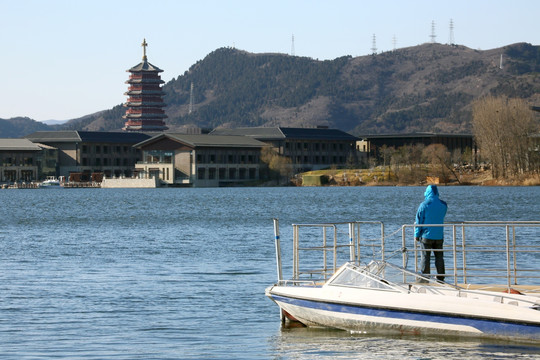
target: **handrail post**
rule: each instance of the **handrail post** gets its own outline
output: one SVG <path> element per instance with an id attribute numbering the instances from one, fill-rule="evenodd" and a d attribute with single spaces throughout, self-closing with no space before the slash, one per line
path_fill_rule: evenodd
<path id="1" fill-rule="evenodd" d="M 457 285 L 457 248 L 456 229 L 456 225 L 454 224 L 452 225 L 453 241 L 453 263 L 454 271 L 453 269 L 454 275 L 454 285 L 458 286 Z"/>
<path id="2" fill-rule="evenodd" d="M 513 255 L 514 275 L 514 285 L 517 285 L 517 276 L 518 278 L 517 271 L 517 258 L 516 239 L 516 229 L 514 225 L 512 227 L 512 237 L 513 251 Z"/>
<path id="3" fill-rule="evenodd" d="M 282 270 L 281 251 L 280 243 L 279 226 L 279 220 L 276 218 L 273 219 L 274 227 L 275 242 L 276 256 L 276 260 L 277 272 L 278 280 L 279 282 L 283 280 Z"/>
<path id="4" fill-rule="evenodd" d="M 510 257 L 510 240 L 509 229 L 509 225 L 505 225 L 506 231 L 506 250 L 507 270 L 507 278 L 508 290 L 510 290 L 511 286 L 511 276 Z"/>
<path id="5" fill-rule="evenodd" d="M 355 252 L 354 243 L 355 245 L 354 238 L 354 230 L 353 223 L 349 223 L 349 237 L 350 255 L 350 260 L 352 263 L 355 259 Z"/>
<path id="6" fill-rule="evenodd" d="M 333 273 L 335 273 L 337 269 L 337 227 L 334 223 L 333 228 L 334 226 L 334 234 L 333 251 Z"/>
<path id="7" fill-rule="evenodd" d="M 401 228 L 402 230 L 402 249 L 406 249 L 406 228 L 404 224 Z M 406 252 L 403 252 L 402 255 L 402 266 L 405 268 L 407 264 L 406 265 L 407 260 L 407 256 Z M 415 266 L 416 268 L 416 263 Z M 415 270 L 416 272 L 416 269 Z"/>
<path id="8" fill-rule="evenodd" d="M 322 229 L 323 231 L 323 269 L 324 277 L 326 280 L 327 276 L 328 269 L 327 262 L 327 235 L 326 228 L 324 225 Z"/>
<path id="9" fill-rule="evenodd" d="M 466 284 L 467 284 L 467 275 L 466 256 L 466 245 L 465 247 L 466 241 L 466 237 L 465 233 L 466 233 L 465 229 L 466 229 L 464 224 L 462 224 L 462 252 L 463 272 L 463 283 Z"/>
<path id="10" fill-rule="evenodd" d="M 385 259 L 385 234 L 384 223 L 381 222 L 381 249 L 382 253 L 381 260 L 384 261 Z"/>
<path id="11" fill-rule="evenodd" d="M 298 225 L 293 225 L 293 279 L 298 279 L 298 255 L 299 257 L 298 250 Z"/>

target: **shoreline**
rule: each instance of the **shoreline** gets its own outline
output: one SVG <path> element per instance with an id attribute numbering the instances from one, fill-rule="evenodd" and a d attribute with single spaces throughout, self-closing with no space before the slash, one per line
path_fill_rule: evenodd
<path id="1" fill-rule="evenodd" d="M 540 186 L 540 174 L 529 174 L 511 178 L 503 179 L 495 179 L 491 176 L 491 172 L 487 170 L 471 171 L 464 173 L 458 173 L 458 178 L 447 178 L 445 182 L 437 177 L 431 177 L 427 176 L 420 180 L 410 179 L 399 179 L 392 173 L 384 173 L 379 171 L 360 169 L 353 169 L 347 170 L 343 170 L 321 170 L 298 174 L 293 184 L 297 186 L 423 186 L 429 184 L 434 184 L 442 186 Z"/>

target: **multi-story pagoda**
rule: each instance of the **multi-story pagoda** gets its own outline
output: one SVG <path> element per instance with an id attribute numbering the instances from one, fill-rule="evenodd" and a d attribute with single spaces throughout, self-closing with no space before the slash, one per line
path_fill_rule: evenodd
<path id="1" fill-rule="evenodd" d="M 124 105 L 127 109 L 123 118 L 127 120 L 123 129 L 127 131 L 163 131 L 168 129 L 165 124 L 164 119 L 167 118 L 163 109 L 165 106 L 163 99 L 164 93 L 160 86 L 165 82 L 160 77 L 159 73 L 163 71 L 147 61 L 146 48 L 148 45 L 144 39 L 142 44 L 143 50 L 143 55 L 142 62 L 128 70 L 131 74 L 128 81 L 125 82 L 129 85 L 128 91 L 124 94 L 128 96 L 128 100 Z"/>

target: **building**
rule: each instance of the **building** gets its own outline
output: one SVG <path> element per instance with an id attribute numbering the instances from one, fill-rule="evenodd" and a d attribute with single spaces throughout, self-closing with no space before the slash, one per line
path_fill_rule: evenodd
<path id="1" fill-rule="evenodd" d="M 126 71 L 130 72 L 129 80 L 125 82 L 129 85 L 128 92 L 124 93 L 129 97 L 127 101 L 124 105 L 128 109 L 123 117 L 127 120 L 123 129 L 127 131 L 163 131 L 167 129 L 164 120 L 167 117 L 164 110 L 165 104 L 163 100 L 164 93 L 160 86 L 165 82 L 160 77 L 159 73 L 164 71 L 147 61 L 146 50 L 147 42 L 144 40 L 142 44 L 143 50 L 142 62 Z"/>
<path id="2" fill-rule="evenodd" d="M 359 160 L 359 154 L 356 150 L 356 142 L 359 138 L 337 129 L 329 129 L 324 127 L 312 128 L 263 127 L 253 127 L 251 128 L 221 129 L 217 129 L 211 132 L 210 135 L 239 135 L 253 138 L 272 146 L 280 155 L 290 158 L 295 172 L 300 172 L 328 168 L 332 166 L 341 167 L 346 166 L 352 162 L 356 164 Z"/>
<path id="3" fill-rule="evenodd" d="M 48 176 L 55 176 L 58 153 L 55 148 L 41 144 L 35 144 L 27 139 L 0 139 L 0 182 L 4 183 L 29 182 L 41 180 Z"/>
<path id="4" fill-rule="evenodd" d="M 477 147 L 472 134 L 451 134 L 429 133 L 412 133 L 408 134 L 396 134 L 374 135 L 359 135 L 362 140 L 357 143 L 358 150 L 368 153 L 371 156 L 378 157 L 382 146 L 398 148 L 406 145 L 410 146 L 420 144 L 427 146 L 434 144 L 443 144 L 450 152 L 457 151 L 464 152 L 468 147 L 475 155 L 477 152 Z"/>
<path id="5" fill-rule="evenodd" d="M 260 153 L 265 144 L 252 138 L 243 136 L 194 135 L 171 133 L 163 133 L 141 142 L 134 146 L 142 151 L 143 160 L 135 164 L 135 170 L 139 177 L 148 178 L 155 177 L 160 179 L 162 183 L 173 186 L 212 187 L 233 185 L 256 181 L 260 179 Z"/>
<path id="6" fill-rule="evenodd" d="M 132 146 L 151 137 L 149 134 L 134 132 L 102 132 L 80 131 L 38 131 L 25 137 L 28 141 L 47 145 L 58 150 L 58 163 L 55 176 L 63 176 L 68 179 L 72 173 L 82 174 L 81 181 L 89 181 L 91 173 L 101 173 L 108 177 L 129 177 L 133 175 L 133 171 L 136 162 L 141 160 L 141 152 Z"/>

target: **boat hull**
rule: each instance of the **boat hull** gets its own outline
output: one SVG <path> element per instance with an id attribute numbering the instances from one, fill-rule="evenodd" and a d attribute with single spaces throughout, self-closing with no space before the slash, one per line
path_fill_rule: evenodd
<path id="1" fill-rule="evenodd" d="M 460 301 L 463 311 L 459 312 L 445 311 L 437 311 L 435 306 L 423 306 L 429 310 L 423 310 L 419 307 L 410 306 L 409 301 L 401 302 L 397 297 L 388 301 L 377 301 L 378 294 L 373 295 L 375 302 L 352 302 L 347 300 L 347 296 L 341 296 L 346 299 L 332 299 L 323 294 L 324 290 L 310 289 L 311 296 L 302 297 L 297 294 L 287 294 L 287 287 L 274 287 L 267 289 L 267 296 L 273 300 L 280 308 L 302 323 L 307 326 L 326 327 L 358 332 L 388 332 L 424 335 L 484 337 L 539 342 L 540 338 L 540 311 L 531 309 L 519 310 L 522 314 L 509 318 L 504 319 L 497 315 L 490 318 L 489 311 L 484 309 L 479 316 L 474 314 L 474 306 L 468 305 L 467 301 Z M 492 311 L 501 311 L 497 306 Z"/>

